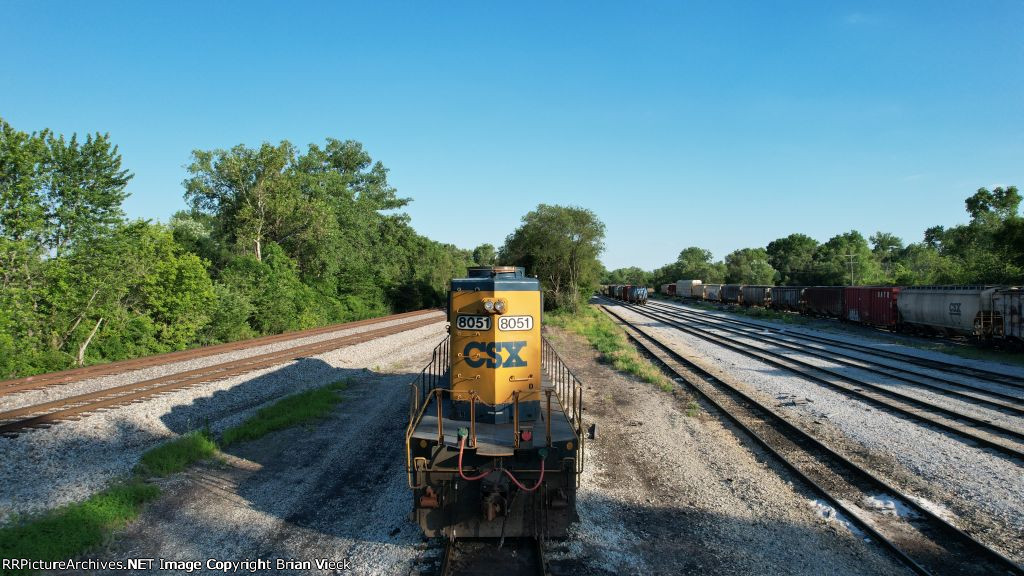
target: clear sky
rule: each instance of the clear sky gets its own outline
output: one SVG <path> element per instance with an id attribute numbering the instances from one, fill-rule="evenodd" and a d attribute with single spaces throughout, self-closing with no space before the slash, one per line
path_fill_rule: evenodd
<path id="1" fill-rule="evenodd" d="M 604 263 L 610 268 L 636 265 L 649 270 L 674 260 L 681 249 L 696 244 L 720 257 L 737 248 L 759 246 L 796 231 L 823 240 L 847 230 L 894 232 L 908 242 L 920 240 L 926 226 L 964 223 L 963 200 L 981 186 L 1024 184 L 1024 0 L 831 2 L 809 1 L 435 2 L 64 2 L 0 0 L 0 116 L 22 131 L 51 128 L 60 133 L 109 132 L 134 176 L 126 208 L 130 216 L 164 220 L 184 206 L 182 182 L 191 151 L 288 140 L 302 147 L 329 137 L 360 140 L 387 167 L 400 195 L 414 198 L 407 211 L 416 230 L 431 238 L 470 249 L 484 241 L 499 246 L 525 213 L 541 202 L 586 206 L 607 225 Z"/>

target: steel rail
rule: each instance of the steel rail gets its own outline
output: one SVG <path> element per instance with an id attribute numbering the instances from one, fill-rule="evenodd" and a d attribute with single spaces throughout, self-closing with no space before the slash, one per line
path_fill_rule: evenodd
<path id="1" fill-rule="evenodd" d="M 625 329 L 630 338 L 661 362 L 663 366 L 687 383 L 689 387 L 809 486 L 889 550 L 916 573 L 924 575 L 965 574 L 1024 574 L 1021 566 L 925 508 L 898 489 L 868 470 L 850 460 L 760 402 L 684 356 L 606 306 L 600 307 Z M 872 511 L 844 503 L 852 500 L 832 493 L 825 485 L 846 487 L 866 495 L 881 491 L 899 498 L 914 514 L 895 518 L 877 513 L 871 518 Z"/>
<path id="2" fill-rule="evenodd" d="M 445 319 L 440 317 L 413 321 L 282 350 L 227 362 L 61 399 L 10 410 L 0 413 L 0 435 L 11 435 L 27 428 L 34 428 L 77 418 L 85 413 L 132 403 L 165 393 L 207 382 L 222 379 L 281 364 L 304 357 L 320 354 L 342 347 L 360 343 L 441 322 Z"/>
<path id="3" fill-rule="evenodd" d="M 460 538 L 445 538 L 444 549 L 442 553 L 439 570 L 440 576 L 550 576 L 545 555 L 543 538 L 519 538 L 503 540 L 502 547 L 508 547 L 511 551 L 504 551 L 505 555 L 511 554 L 520 557 L 519 562 L 505 562 L 497 557 L 498 546 L 494 542 L 483 540 L 470 541 Z M 531 561 L 521 562 L 522 555 L 528 555 Z M 468 545 L 471 549 L 462 549 Z"/>
<path id="4" fill-rule="evenodd" d="M 138 358 L 88 366 L 0 381 L 0 396 L 65 384 L 87 379 L 118 374 L 144 368 L 238 351 L 270 344 L 372 325 L 385 322 L 404 319 L 437 312 L 437 310 L 428 309 L 402 313 L 378 318 L 367 319 L 305 330 L 288 332 L 240 341 L 171 352 Z"/>
<path id="5" fill-rule="evenodd" d="M 954 373 L 1019 389 L 1024 389 L 1024 380 L 1009 374 L 978 368 L 968 367 L 939 360 L 924 358 L 916 355 L 881 349 L 869 345 L 857 344 L 838 339 L 822 336 L 785 332 L 789 335 L 831 346 L 868 353 L 919 366 Z M 756 327 L 776 332 L 781 332 L 779 328 L 733 318 L 720 318 L 721 320 L 732 323 Z M 682 307 L 666 302 L 658 302 L 658 304 L 677 308 Z"/>
<path id="6" fill-rule="evenodd" d="M 867 359 L 835 352 L 823 347 L 802 345 L 788 339 L 769 338 L 752 331 L 764 332 L 755 325 L 750 325 L 750 329 L 731 327 L 719 317 L 671 306 L 658 306 L 656 309 L 677 319 L 692 319 L 715 328 L 757 341 L 769 343 L 804 354 L 824 359 L 830 362 L 860 369 L 912 384 L 931 389 L 940 394 L 956 397 L 969 402 L 984 404 L 997 409 L 1013 412 L 1019 415 L 1024 415 L 1024 399 L 933 375 L 929 375 L 886 364 L 873 363 Z M 900 374 L 906 374 L 960 388 L 977 391 L 992 396 L 988 398 L 969 392 L 954 390 Z"/>
<path id="7" fill-rule="evenodd" d="M 784 356 L 756 352 L 725 337 L 712 335 L 683 325 L 665 317 L 659 317 L 657 312 L 649 312 L 640 307 L 623 306 L 627 309 L 697 337 L 755 359 L 792 372 L 799 376 L 896 413 L 954 433 L 968 444 L 972 441 L 994 449 L 1013 458 L 1024 458 L 1024 450 L 1016 446 L 1005 444 L 999 440 L 1024 442 L 1024 434 L 999 425 L 912 397 L 820 367 Z M 985 428 L 996 431 L 983 435 L 954 422 L 958 419 L 976 423 L 976 429 Z M 815 375 L 811 371 L 827 374 L 839 381 L 850 383 L 846 385 Z M 945 414 L 950 420 L 941 419 L 938 414 Z M 866 392 L 861 387 L 870 388 L 873 393 Z M 907 404 L 912 406 L 898 406 L 894 402 Z"/>

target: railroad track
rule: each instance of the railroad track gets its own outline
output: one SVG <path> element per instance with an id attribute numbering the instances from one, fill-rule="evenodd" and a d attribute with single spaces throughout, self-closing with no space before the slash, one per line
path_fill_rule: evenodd
<path id="1" fill-rule="evenodd" d="M 248 349 L 254 347 L 372 325 L 384 322 L 415 317 L 436 312 L 436 310 L 419 310 L 377 318 L 367 319 L 306 330 L 289 332 L 240 341 L 166 353 L 126 360 L 0 381 L 0 396 L 66 384 L 90 378 L 112 375 L 179 361 L 189 360 Z"/>
<path id="2" fill-rule="evenodd" d="M 918 397 L 831 369 L 798 359 L 792 354 L 785 354 L 755 347 L 731 337 L 700 330 L 674 319 L 668 314 L 614 302 L 641 315 L 707 341 L 760 361 L 796 374 L 801 377 L 911 420 L 951 432 L 955 437 L 968 444 L 974 442 L 1010 458 L 1024 458 L 1024 432 Z M 777 345 L 777 340 L 761 336 L 743 335 L 742 338 L 752 338 L 762 343 Z"/>
<path id="3" fill-rule="evenodd" d="M 335 349 L 360 343 L 441 322 L 444 317 L 430 317 L 280 350 L 141 381 L 0 412 L 0 435 L 10 436 L 31 428 L 46 427 L 62 421 L 75 420 L 90 412 L 122 406 L 199 384 L 222 379 L 277 365 L 301 358 L 321 354 Z M 420 312 L 402 316 L 406 318 L 424 315 Z M 395 319 L 395 317 L 376 319 L 376 323 Z"/>
<path id="4" fill-rule="evenodd" d="M 832 348 L 840 348 L 895 360 L 902 364 L 934 369 L 946 373 L 957 374 L 975 379 L 999 384 L 1024 391 L 1024 382 L 1021 378 L 998 372 L 960 365 L 889 350 L 884 350 L 874 346 L 859 344 L 819 335 L 801 334 L 785 331 L 786 335 L 807 342 L 815 342 L 827 345 Z M 781 329 L 753 322 L 719 316 L 714 316 L 720 321 L 740 326 L 778 333 L 784 333 Z M 710 316 L 699 310 L 678 305 L 654 301 L 648 302 L 657 306 L 681 309 L 706 316 Z"/>
<path id="5" fill-rule="evenodd" d="M 505 539 L 500 547 L 496 542 L 489 540 L 454 539 L 446 541 L 438 575 L 443 576 L 549 576 L 545 558 L 543 542 L 540 538 Z"/>
<path id="6" fill-rule="evenodd" d="M 802 334 L 792 333 L 774 329 L 771 338 L 763 337 L 766 327 L 758 324 L 745 323 L 741 328 L 733 328 L 730 319 L 669 305 L 655 305 L 654 309 L 678 319 L 692 321 L 724 331 L 761 342 L 768 343 L 807 355 L 825 359 L 830 362 L 856 368 L 928 389 L 932 392 L 995 409 L 1017 416 L 1024 415 L 1024 400 L 1019 393 L 1009 393 L 1014 387 L 990 380 L 987 385 L 981 386 L 931 373 L 925 373 L 851 354 L 838 351 L 831 345 L 807 344 Z M 1006 388 L 1007 392 L 993 391 L 992 386 Z"/>
<path id="7" fill-rule="evenodd" d="M 600 307 L 626 330 L 632 339 L 661 362 L 666 369 L 688 383 L 692 389 L 827 501 L 846 518 L 885 547 L 916 573 L 929 576 L 950 575 L 1011 574 L 1024 575 L 1024 568 L 918 504 L 913 499 L 871 472 L 848 459 L 735 386 L 726 375 L 710 367 L 705 368 L 699 358 L 689 358 L 660 342 L 650 331 L 628 320 L 609 307 Z M 870 505 L 881 497 L 890 498 L 908 513 L 894 515 Z"/>

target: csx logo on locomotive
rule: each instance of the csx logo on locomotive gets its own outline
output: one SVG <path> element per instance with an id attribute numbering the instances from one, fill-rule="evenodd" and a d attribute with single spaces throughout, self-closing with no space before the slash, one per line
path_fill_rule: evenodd
<path id="1" fill-rule="evenodd" d="M 485 367 L 496 368 L 524 367 L 528 364 L 519 355 L 521 350 L 526 347 L 527 341 L 486 342 L 472 341 L 466 344 L 462 354 L 468 366 L 475 368 Z M 502 351 L 507 352 L 507 356 L 502 355 Z"/>

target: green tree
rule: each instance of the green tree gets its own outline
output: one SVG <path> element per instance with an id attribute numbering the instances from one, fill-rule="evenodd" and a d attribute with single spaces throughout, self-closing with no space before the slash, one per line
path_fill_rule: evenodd
<path id="1" fill-rule="evenodd" d="M 771 285 L 776 274 L 776 270 L 769 264 L 767 252 L 764 248 L 745 248 L 734 251 L 725 257 L 726 273 L 726 281 L 730 283 Z"/>
<path id="2" fill-rule="evenodd" d="M 938 250 L 942 256 L 955 262 L 955 266 L 950 267 L 951 276 L 943 276 L 944 281 L 955 283 L 1015 283 L 1024 280 L 1024 268 L 1020 264 L 1020 245 L 1015 240 L 1015 234 L 1021 197 L 1016 187 L 1011 186 L 1006 188 L 998 187 L 991 191 L 983 187 L 965 200 L 966 211 L 971 215 L 970 223 L 949 228 L 935 226 L 925 230 L 925 243 Z"/>
<path id="3" fill-rule="evenodd" d="M 520 227 L 508 236 L 500 252 L 500 260 L 504 263 L 526 267 L 527 273 L 539 276 L 547 296 L 545 301 L 548 306 L 576 310 L 590 295 L 597 284 L 601 268 L 598 256 L 603 252 L 604 225 L 593 212 L 579 207 L 540 204 L 537 208 L 524 216 Z"/>
<path id="4" fill-rule="evenodd" d="M 851 231 L 831 238 L 817 249 L 814 256 L 814 267 L 816 283 L 826 285 L 868 285 L 884 282 L 884 275 L 865 238 L 858 231 Z"/>
<path id="5" fill-rule="evenodd" d="M 676 261 L 657 270 L 653 273 L 652 283 L 659 285 L 667 283 L 673 283 L 681 279 L 700 279 L 707 283 L 720 283 L 724 282 L 726 274 L 725 264 L 721 262 L 712 262 L 713 255 L 710 251 L 699 247 L 687 247 L 681 251 Z"/>
<path id="6" fill-rule="evenodd" d="M 892 280 L 894 270 L 893 266 L 898 262 L 900 255 L 904 249 L 904 244 L 902 239 L 893 234 L 878 231 L 869 238 L 872 248 L 872 252 L 883 270 L 884 274 L 888 280 Z"/>
<path id="7" fill-rule="evenodd" d="M 635 267 L 622 268 L 611 271 L 607 271 L 603 274 L 601 284 L 612 284 L 649 285 L 653 279 L 653 274 L 634 266 Z"/>
<path id="8" fill-rule="evenodd" d="M 121 167 L 121 157 L 116 146 L 111 143 L 108 135 L 89 135 L 81 145 L 74 134 L 69 140 L 47 132 L 45 139 L 47 154 L 43 170 L 48 238 L 46 244 L 58 257 L 74 243 L 89 240 L 112 229 L 123 221 L 124 215 L 121 205 L 127 196 L 126 187 L 132 175 Z"/>
<path id="9" fill-rule="evenodd" d="M 806 285 L 813 282 L 813 261 L 814 253 L 820 243 L 805 234 L 795 233 L 788 236 L 774 240 L 767 245 L 766 252 L 769 264 L 778 271 L 776 282 L 781 285 Z"/>
<path id="10" fill-rule="evenodd" d="M 474 263 L 480 266 L 494 266 L 497 254 L 494 246 L 488 243 L 484 243 L 476 247 L 473 251 L 472 256 Z"/>

